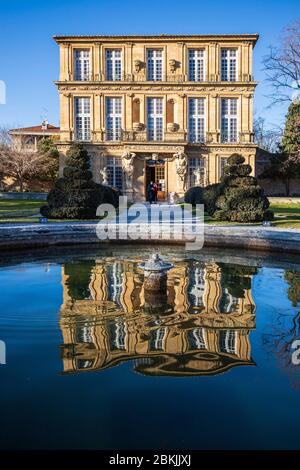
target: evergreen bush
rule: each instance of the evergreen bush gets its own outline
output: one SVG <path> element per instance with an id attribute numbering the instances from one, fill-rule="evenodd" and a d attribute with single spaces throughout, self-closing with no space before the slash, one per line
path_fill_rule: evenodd
<path id="1" fill-rule="evenodd" d="M 92 179 L 92 173 L 89 168 L 90 166 L 90 159 L 88 154 L 81 144 L 73 144 L 67 152 L 66 159 L 66 165 L 63 171 L 63 178 L 59 178 L 55 183 L 54 187 L 49 193 L 47 199 L 47 204 L 41 208 L 41 214 L 46 217 L 50 218 L 85 219 L 95 218 L 97 207 L 103 203 L 109 203 L 117 207 L 119 193 L 111 188 L 106 186 L 95 183 Z"/>
<path id="2" fill-rule="evenodd" d="M 253 222 L 267 220 L 272 220 L 273 216 L 272 211 L 268 210 L 269 202 L 266 196 L 264 196 L 262 188 L 258 184 L 256 178 L 249 176 L 251 172 L 251 165 L 244 164 L 245 160 L 241 155 L 235 154 L 228 159 L 228 163 L 225 167 L 225 176 L 221 179 L 220 190 L 220 194 L 215 202 L 215 209 L 212 216 L 217 220 L 240 222 Z"/>
<path id="3" fill-rule="evenodd" d="M 203 204 L 207 214 L 212 215 L 216 209 L 215 203 L 221 192 L 223 185 L 219 183 L 215 183 L 217 184 L 212 184 L 205 187 L 196 186 L 189 189 L 185 194 L 185 202 L 195 205 L 196 204 Z"/>

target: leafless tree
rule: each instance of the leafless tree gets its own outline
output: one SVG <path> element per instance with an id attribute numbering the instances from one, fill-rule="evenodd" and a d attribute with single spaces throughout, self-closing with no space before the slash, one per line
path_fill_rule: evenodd
<path id="1" fill-rule="evenodd" d="M 278 151 L 280 142 L 281 142 L 283 130 L 278 126 L 271 128 L 271 129 L 267 127 L 265 119 L 261 117 L 255 116 L 254 119 L 254 131 L 255 141 L 259 147 L 271 153 L 274 153 Z"/>
<path id="2" fill-rule="evenodd" d="M 35 178 L 44 173 L 48 164 L 48 162 L 44 154 L 31 150 L 22 137 L 16 141 L 12 140 L 6 128 L 2 128 L 0 131 L 0 172 L 2 177 L 11 177 L 17 181 L 21 192 L 23 192 L 25 182 Z"/>
<path id="3" fill-rule="evenodd" d="M 267 77 L 267 80 L 270 84 L 272 91 L 270 95 L 271 105 L 283 102 L 289 102 L 296 98 L 299 99 L 300 93 L 300 20 L 298 20 L 285 28 L 282 33 L 279 46 L 271 46 L 268 56 L 266 55 L 263 62 Z"/>
<path id="4" fill-rule="evenodd" d="M 10 136 L 8 127 L 0 127 L 0 147 L 2 147 L 4 145 L 10 145 L 11 143 L 11 136 Z"/>

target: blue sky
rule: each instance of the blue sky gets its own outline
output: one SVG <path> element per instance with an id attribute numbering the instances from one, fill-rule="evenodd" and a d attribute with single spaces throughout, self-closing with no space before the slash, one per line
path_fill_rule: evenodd
<path id="1" fill-rule="evenodd" d="M 276 43 L 284 26 L 300 17 L 300 7 L 299 0 L 266 0 L 262 1 L 252 0 L 247 1 L 228 0 L 224 1 L 192 0 L 185 1 L 173 0 L 152 0 L 148 2 L 141 0 L 89 0 L 51 0 L 47 2 L 40 0 L 25 1 L 15 0 L 6 1 L 0 0 L 0 48 L 1 52 L 0 71 L 0 79 L 6 82 L 6 105 L 0 105 L 0 126 L 26 126 L 38 124 L 45 115 L 50 123 L 59 124 L 59 107 L 58 96 L 53 80 L 58 79 L 59 65 L 58 47 L 51 37 L 56 34 L 152 34 L 171 33 L 175 34 L 246 33 L 260 33 L 260 39 L 254 51 L 254 78 L 260 82 L 255 95 L 255 111 L 266 118 L 269 125 L 278 124 L 283 120 L 286 110 L 286 105 L 266 110 L 268 102 L 264 96 L 269 91 L 264 81 L 261 61 L 270 44 Z"/>

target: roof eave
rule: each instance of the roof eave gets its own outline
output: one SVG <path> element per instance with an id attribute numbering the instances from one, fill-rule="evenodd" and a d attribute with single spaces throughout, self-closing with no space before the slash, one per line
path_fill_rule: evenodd
<path id="1" fill-rule="evenodd" d="M 247 40 L 252 42 L 254 47 L 259 37 L 258 33 L 253 34 L 225 34 L 193 35 L 174 35 L 170 34 L 154 35 L 88 35 L 54 35 L 53 38 L 58 44 L 64 42 L 76 42 L 105 41 L 111 41 L 126 40 L 130 41 L 134 40 L 138 41 L 153 40 L 161 40 L 166 41 L 171 40 L 175 41 L 186 40 L 197 40 L 201 41 L 210 40 L 218 41 L 243 40 Z"/>

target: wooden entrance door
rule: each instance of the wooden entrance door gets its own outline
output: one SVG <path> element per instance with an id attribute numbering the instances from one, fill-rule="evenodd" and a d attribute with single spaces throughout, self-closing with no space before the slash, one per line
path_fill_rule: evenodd
<path id="1" fill-rule="evenodd" d="M 158 201 L 164 201 L 165 199 L 165 164 L 151 165 L 147 165 L 146 163 L 146 199 L 148 199 L 147 188 L 148 185 L 151 181 L 156 183 L 158 186 L 158 190 L 157 197 Z"/>

